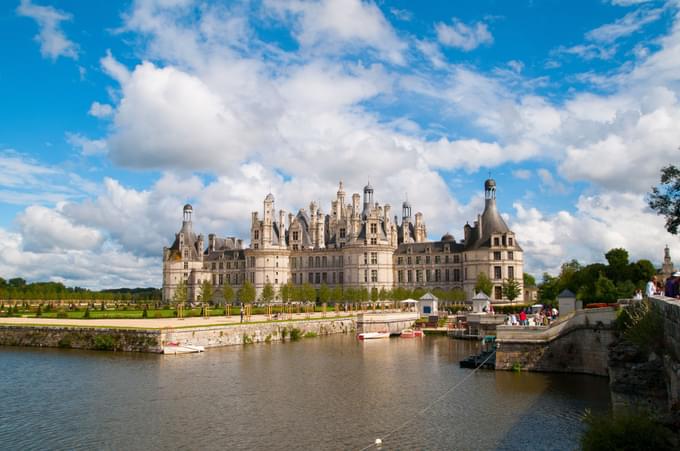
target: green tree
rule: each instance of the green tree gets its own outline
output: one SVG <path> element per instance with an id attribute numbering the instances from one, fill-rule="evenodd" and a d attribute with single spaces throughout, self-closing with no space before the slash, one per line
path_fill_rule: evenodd
<path id="1" fill-rule="evenodd" d="M 187 299 L 187 288 L 186 283 L 182 280 L 177 286 L 173 294 L 173 303 L 177 305 L 180 304 L 186 303 Z"/>
<path id="2" fill-rule="evenodd" d="M 617 300 L 617 291 L 615 286 L 613 282 L 604 275 L 600 274 L 595 284 L 595 299 L 600 302 L 605 302 L 609 303 Z"/>
<path id="3" fill-rule="evenodd" d="M 480 272 L 477 278 L 477 280 L 474 288 L 476 293 L 482 292 L 486 294 L 487 296 L 491 296 L 493 286 L 491 281 L 488 277 L 485 272 Z"/>
<path id="4" fill-rule="evenodd" d="M 238 292 L 238 296 L 239 300 L 243 303 L 254 303 L 256 296 L 256 291 L 254 287 L 250 281 L 245 281 L 241 288 Z"/>
<path id="5" fill-rule="evenodd" d="M 502 290 L 503 296 L 512 302 L 521 295 L 520 283 L 516 279 L 512 278 L 511 279 L 507 279 L 503 282 L 502 286 Z"/>
<path id="6" fill-rule="evenodd" d="M 332 290 L 331 295 L 331 299 L 333 303 L 337 303 L 343 301 L 344 299 L 343 300 L 344 295 L 342 287 L 340 285 L 336 285 Z"/>
<path id="7" fill-rule="evenodd" d="M 377 287 L 372 287 L 370 293 L 370 298 L 372 302 L 377 302 L 379 298 L 379 291 Z"/>
<path id="8" fill-rule="evenodd" d="M 225 284 L 222 288 L 222 296 L 224 300 L 225 304 L 230 304 L 233 302 L 235 294 L 234 291 L 233 287 L 229 284 Z"/>
<path id="9" fill-rule="evenodd" d="M 630 278 L 628 269 L 629 261 L 629 256 L 628 251 L 622 248 L 613 248 L 606 253 L 605 256 L 609 265 L 606 272 L 607 277 L 614 282 L 619 282 L 627 280 Z"/>
<path id="10" fill-rule="evenodd" d="M 209 280 L 205 279 L 201 284 L 201 298 L 203 302 L 208 302 L 208 303 L 212 301 L 213 293 L 213 287 Z"/>
<path id="11" fill-rule="evenodd" d="M 325 283 L 320 286 L 318 293 L 319 301 L 321 303 L 328 303 L 331 298 L 331 290 Z"/>
<path id="12" fill-rule="evenodd" d="M 667 231 L 676 236 L 680 225 L 680 168 L 671 165 L 661 168 L 661 184 L 656 187 L 652 187 L 652 191 L 648 197 L 648 201 L 650 208 L 657 212 L 657 214 L 665 216 L 666 222 L 665 226 Z"/>
<path id="13" fill-rule="evenodd" d="M 525 287 L 529 287 L 536 286 L 536 282 L 535 277 L 528 273 L 523 273 L 523 279 L 524 285 Z"/>
<path id="14" fill-rule="evenodd" d="M 310 284 L 309 283 L 305 283 L 302 287 L 301 294 L 302 296 L 302 300 L 306 302 L 316 302 L 316 291 L 314 287 Z"/>
<path id="15" fill-rule="evenodd" d="M 273 301 L 275 294 L 274 288 L 270 282 L 266 282 L 265 286 L 264 286 L 260 296 L 261 301 L 267 304 L 271 303 Z"/>
<path id="16" fill-rule="evenodd" d="M 369 299 L 369 293 L 367 288 L 366 287 L 362 287 L 359 291 L 358 296 L 360 301 L 363 302 L 367 302 Z"/>
<path id="17" fill-rule="evenodd" d="M 381 301 L 385 301 L 389 299 L 389 291 L 384 288 L 384 287 L 380 289 L 380 291 L 378 297 Z"/>
<path id="18" fill-rule="evenodd" d="M 281 286 L 280 291 L 280 297 L 282 302 L 284 303 L 288 303 L 291 299 L 293 295 L 293 292 L 294 288 L 291 282 L 289 280 L 289 282 Z"/>

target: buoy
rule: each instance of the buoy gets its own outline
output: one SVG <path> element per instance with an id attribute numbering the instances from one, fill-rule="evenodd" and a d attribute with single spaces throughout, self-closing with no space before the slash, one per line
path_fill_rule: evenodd
<path id="1" fill-rule="evenodd" d="M 378 446 L 382 445 L 382 440 L 380 438 L 376 438 L 375 443 L 376 446 Z"/>

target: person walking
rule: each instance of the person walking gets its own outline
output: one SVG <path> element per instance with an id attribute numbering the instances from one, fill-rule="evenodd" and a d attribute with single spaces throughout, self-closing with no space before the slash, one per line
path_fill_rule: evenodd
<path id="1" fill-rule="evenodd" d="M 240 322 L 243 323 L 244 317 L 244 310 L 243 306 L 241 306 L 240 313 Z"/>
<path id="2" fill-rule="evenodd" d="M 523 308 L 520 312 L 519 317 L 520 325 L 524 326 L 525 325 L 527 324 L 527 317 L 526 313 L 524 309 Z"/>

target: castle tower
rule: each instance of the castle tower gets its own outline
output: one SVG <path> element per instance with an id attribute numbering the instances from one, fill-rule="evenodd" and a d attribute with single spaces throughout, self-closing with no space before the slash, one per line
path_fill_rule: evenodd
<path id="1" fill-rule="evenodd" d="M 263 203 L 264 207 L 264 214 L 262 232 L 262 242 L 263 248 L 267 248 L 271 246 L 272 240 L 273 227 L 274 217 L 274 197 L 272 193 L 269 193 L 265 198 Z"/>
<path id="2" fill-rule="evenodd" d="M 662 273 L 664 280 L 671 276 L 674 271 L 674 265 L 671 259 L 669 246 L 667 244 L 664 249 L 664 258 L 662 266 Z"/>
<path id="3" fill-rule="evenodd" d="M 362 216 L 365 220 L 370 213 L 371 207 L 373 204 L 373 195 L 374 191 L 372 187 L 369 182 L 364 188 L 363 192 L 364 198 Z"/>

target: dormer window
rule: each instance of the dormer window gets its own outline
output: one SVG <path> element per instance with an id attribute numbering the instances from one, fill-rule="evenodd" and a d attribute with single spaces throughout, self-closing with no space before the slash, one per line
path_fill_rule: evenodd
<path id="1" fill-rule="evenodd" d="M 375 223 L 371 223 L 370 226 L 370 233 L 372 234 L 376 234 L 377 232 L 377 224 Z"/>
<path id="2" fill-rule="evenodd" d="M 294 241 L 300 240 L 299 239 L 299 233 L 298 231 L 294 231 L 293 233 L 292 231 L 292 236 Z"/>
<path id="3" fill-rule="evenodd" d="M 508 237 L 508 244 L 509 246 L 513 246 L 513 239 L 512 237 Z"/>
<path id="4" fill-rule="evenodd" d="M 259 230 L 255 230 L 253 235 L 254 239 L 255 240 L 259 240 Z"/>
<path id="5" fill-rule="evenodd" d="M 339 237 L 341 238 L 345 238 L 346 232 L 347 231 L 343 228 L 342 227 L 339 231 Z"/>
<path id="6" fill-rule="evenodd" d="M 493 240 L 493 245 L 496 246 L 500 246 L 500 238 L 498 237 L 494 237 Z"/>

